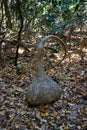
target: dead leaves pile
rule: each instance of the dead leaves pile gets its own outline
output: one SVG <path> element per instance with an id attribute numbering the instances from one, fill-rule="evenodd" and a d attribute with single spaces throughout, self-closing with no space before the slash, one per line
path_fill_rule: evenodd
<path id="1" fill-rule="evenodd" d="M 59 83 L 63 90 L 63 93 L 60 100 L 50 104 L 48 104 L 44 106 L 32 107 L 27 104 L 25 97 L 25 91 L 31 82 L 35 71 L 33 67 L 35 61 L 30 57 L 32 56 L 26 57 L 24 58 L 20 56 L 19 60 L 19 64 L 25 68 L 19 72 L 21 73 L 17 74 L 16 75 L 16 71 L 8 66 L 3 67 L 5 68 L 0 67 L 0 129 L 3 130 L 86 130 L 87 128 L 87 59 L 83 61 L 73 61 L 69 67 L 69 62 L 64 61 L 62 64 L 46 71 L 47 74 L 54 79 Z M 32 52 L 29 54 L 28 55 L 32 55 Z"/>

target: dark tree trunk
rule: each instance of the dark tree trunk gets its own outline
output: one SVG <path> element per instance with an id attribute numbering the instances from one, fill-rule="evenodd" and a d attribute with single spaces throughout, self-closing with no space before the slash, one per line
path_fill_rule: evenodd
<path id="1" fill-rule="evenodd" d="M 6 23 L 7 27 L 12 29 L 11 16 L 10 15 L 8 3 L 8 0 L 2 0 L 2 4 L 4 5 L 5 11 L 5 15 L 7 19 Z"/>
<path id="2" fill-rule="evenodd" d="M 18 40 L 16 52 L 15 63 L 14 65 L 17 67 L 18 54 L 19 47 L 21 42 L 21 35 L 23 27 L 23 19 L 21 10 L 20 5 L 20 0 L 16 0 L 18 9 L 18 11 L 20 18 L 20 23 L 21 23 L 18 35 Z"/>

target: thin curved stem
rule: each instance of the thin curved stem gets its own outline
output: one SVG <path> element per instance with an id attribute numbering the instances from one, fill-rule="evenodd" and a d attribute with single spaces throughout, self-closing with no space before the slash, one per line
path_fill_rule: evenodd
<path id="1" fill-rule="evenodd" d="M 65 59 L 67 50 L 66 48 L 66 44 L 58 37 L 54 35 L 49 35 L 47 36 L 40 41 L 38 45 L 37 53 L 36 58 L 36 74 L 37 76 L 41 76 L 43 73 L 43 65 L 42 61 L 43 63 L 42 56 L 43 56 L 42 53 L 42 49 L 44 48 L 44 44 L 47 40 L 51 39 L 55 39 L 56 41 L 60 41 L 64 48 L 65 53 L 62 59 L 58 64 L 60 63 Z"/>

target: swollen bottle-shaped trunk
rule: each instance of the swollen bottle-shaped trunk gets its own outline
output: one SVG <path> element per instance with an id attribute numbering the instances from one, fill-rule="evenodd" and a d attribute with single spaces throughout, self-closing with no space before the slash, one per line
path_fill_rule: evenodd
<path id="1" fill-rule="evenodd" d="M 38 45 L 37 53 L 36 58 L 36 76 L 34 80 L 33 80 L 31 85 L 28 88 L 26 94 L 27 99 L 30 105 L 37 105 L 46 104 L 59 99 L 61 95 L 61 87 L 54 81 L 48 77 L 44 74 L 43 63 L 43 59 L 42 61 L 43 57 L 42 50 L 44 46 L 45 41 L 51 38 L 57 39 L 56 40 L 61 42 L 64 47 L 66 53 L 66 48 L 64 43 L 61 39 L 56 36 L 52 35 L 50 35 L 46 37 L 41 40 L 41 41 Z"/>

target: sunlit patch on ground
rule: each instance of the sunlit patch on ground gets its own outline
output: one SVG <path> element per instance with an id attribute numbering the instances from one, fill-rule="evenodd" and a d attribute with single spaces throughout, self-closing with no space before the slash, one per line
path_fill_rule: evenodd
<path id="1" fill-rule="evenodd" d="M 83 52 L 87 53 L 87 48 L 83 48 Z"/>
<path id="2" fill-rule="evenodd" d="M 19 48 L 18 52 L 19 54 L 23 54 L 24 50 L 23 48 Z"/>
<path id="3" fill-rule="evenodd" d="M 80 61 L 81 59 L 80 55 L 78 54 L 71 54 L 71 61 Z"/>

